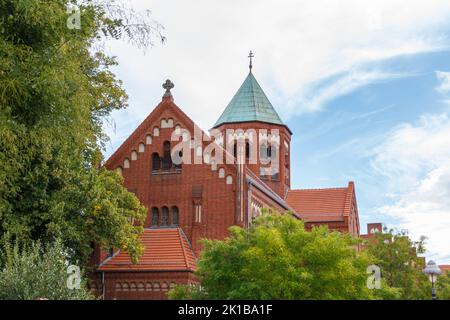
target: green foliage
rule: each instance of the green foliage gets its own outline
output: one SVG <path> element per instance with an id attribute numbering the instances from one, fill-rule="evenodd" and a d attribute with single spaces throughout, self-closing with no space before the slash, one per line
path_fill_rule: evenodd
<path id="1" fill-rule="evenodd" d="M 126 9 L 109 1 L 81 1 L 81 29 L 67 29 L 67 5 L 79 1 L 59 0 L 52 1 L 36 0 L 0 0 L 0 164 L 0 235 L 8 231 L 14 239 L 17 235 L 27 243 L 38 239 L 45 243 L 51 243 L 57 238 L 63 239 L 70 255 L 85 263 L 92 249 L 92 241 L 96 241 L 105 247 L 120 247 L 129 251 L 133 258 L 137 259 L 142 249 L 137 238 L 142 229 L 139 225 L 145 218 L 145 210 L 134 195 L 126 191 L 121 185 L 121 179 L 117 174 L 98 169 L 102 161 L 101 150 L 107 140 L 102 131 L 103 120 L 113 111 L 127 106 L 127 96 L 120 82 L 110 70 L 117 62 L 98 50 L 98 41 L 105 37 L 124 38 L 128 37 L 136 44 L 142 46 L 149 45 L 152 32 L 157 32 L 160 28 L 142 17 L 134 24 L 135 12 L 127 13 Z"/>
<path id="2" fill-rule="evenodd" d="M 414 299 L 430 299 L 430 291 L 427 277 L 423 274 L 424 262 L 423 258 L 417 256 L 425 252 L 424 243 L 425 237 L 416 242 L 412 241 L 406 234 L 396 234 L 391 230 L 384 233 L 377 233 L 374 239 L 368 241 L 367 246 L 368 253 L 376 259 L 375 264 L 381 268 L 381 276 L 386 284 L 390 287 L 396 289 L 400 294 L 398 298 L 403 300 Z"/>
<path id="3" fill-rule="evenodd" d="M 304 223 L 294 218 L 289 214 L 269 213 L 258 217 L 249 229 L 230 227 L 230 237 L 223 241 L 213 240 L 203 240 L 204 249 L 198 263 L 197 275 L 201 286 L 183 286 L 175 288 L 170 294 L 171 299 L 370 299 L 375 297 L 372 290 L 367 289 L 367 268 L 372 262 L 367 253 L 355 251 L 356 241 L 346 234 L 329 231 L 326 227 L 314 228 L 310 231 L 305 230 Z"/>
<path id="4" fill-rule="evenodd" d="M 436 284 L 436 288 L 437 298 L 441 300 L 450 300 L 450 271 L 447 271 L 438 277 Z M 431 284 L 429 284 L 429 287 L 431 287 Z"/>
<path id="5" fill-rule="evenodd" d="M 59 241 L 49 245 L 43 246 L 38 242 L 22 246 L 17 242 L 13 246 L 4 240 L 4 244 L 0 253 L 0 257 L 3 267 L 0 267 L 0 299 L 25 300 L 45 299 L 56 300 L 83 300 L 94 299 L 86 287 L 86 281 L 83 277 L 79 289 L 69 289 L 67 285 L 67 280 L 69 276 L 67 272 L 68 267 L 68 263 L 64 254 L 65 249 Z"/>

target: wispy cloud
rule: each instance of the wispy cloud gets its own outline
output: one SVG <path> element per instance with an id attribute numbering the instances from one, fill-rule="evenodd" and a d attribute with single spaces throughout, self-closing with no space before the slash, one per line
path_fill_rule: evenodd
<path id="1" fill-rule="evenodd" d="M 440 83 L 438 87 L 436 88 L 439 92 L 443 93 L 447 93 L 450 92 L 450 72 L 438 71 L 436 71 L 436 76 L 438 80 Z"/>
<path id="2" fill-rule="evenodd" d="M 450 238 L 448 234 L 450 227 L 450 117 L 446 113 L 438 115 L 423 115 L 416 124 L 404 124 L 394 129 L 389 135 L 385 142 L 375 149 L 372 167 L 378 174 L 386 178 L 385 188 L 386 196 L 390 198 L 390 204 L 384 205 L 377 209 L 378 213 L 385 215 L 394 219 L 399 227 L 408 229 L 411 236 L 417 239 L 422 234 L 429 238 L 428 248 L 431 256 L 441 262 L 448 262 L 450 258 Z"/>
<path id="3" fill-rule="evenodd" d="M 360 88 L 368 85 L 409 76 L 408 74 L 392 73 L 380 71 L 374 71 L 354 70 L 337 77 L 332 81 L 327 81 L 326 85 L 319 84 L 314 86 L 308 90 L 309 92 L 300 97 L 295 97 L 291 103 L 288 115 L 292 114 L 296 115 L 304 113 L 321 111 L 329 102 L 339 97 L 344 96 Z"/>

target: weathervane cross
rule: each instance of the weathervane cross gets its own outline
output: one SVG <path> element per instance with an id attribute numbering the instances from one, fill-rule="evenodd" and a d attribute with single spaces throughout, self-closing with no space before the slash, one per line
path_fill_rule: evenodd
<path id="1" fill-rule="evenodd" d="M 252 59 L 254 56 L 254 55 L 251 50 L 248 57 L 250 59 L 249 66 L 250 72 L 252 68 Z"/>
<path id="2" fill-rule="evenodd" d="M 170 91 L 173 87 L 174 89 L 174 85 L 168 78 L 162 86 L 162 87 L 167 90 L 166 91 L 164 95 L 165 96 L 171 96 L 171 92 Z"/>

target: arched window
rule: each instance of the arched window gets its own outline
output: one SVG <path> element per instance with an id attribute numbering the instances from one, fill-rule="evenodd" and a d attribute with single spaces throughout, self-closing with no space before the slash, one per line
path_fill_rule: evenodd
<path id="1" fill-rule="evenodd" d="M 116 282 L 115 287 L 115 291 L 118 292 L 122 291 L 122 286 L 120 282 Z"/>
<path id="2" fill-rule="evenodd" d="M 126 281 L 122 286 L 122 291 L 129 291 L 129 285 Z"/>
<path id="3" fill-rule="evenodd" d="M 229 174 L 226 178 L 226 184 L 230 185 L 231 183 L 232 185 L 233 179 L 231 175 L 230 175 Z"/>
<path id="4" fill-rule="evenodd" d="M 172 209 L 172 225 L 178 225 L 179 223 L 179 211 L 177 206 L 173 206 Z"/>
<path id="5" fill-rule="evenodd" d="M 236 159 L 237 155 L 237 142 L 235 142 L 233 146 L 233 155 Z"/>
<path id="6" fill-rule="evenodd" d="M 159 153 L 153 153 L 152 156 L 152 169 L 153 171 L 157 171 L 160 170 L 161 166 L 161 160 L 158 154 Z"/>
<path id="7" fill-rule="evenodd" d="M 139 153 L 143 153 L 145 150 L 145 145 L 144 143 L 140 143 L 138 146 L 138 151 Z"/>
<path id="8" fill-rule="evenodd" d="M 225 176 L 225 169 L 224 168 L 220 168 L 219 171 L 219 178 L 224 178 Z"/>
<path id="9" fill-rule="evenodd" d="M 162 207 L 161 225 L 162 226 L 168 226 L 169 224 L 169 209 L 166 207 Z"/>
<path id="10" fill-rule="evenodd" d="M 151 226 L 154 227 L 158 226 L 159 222 L 159 212 L 158 208 L 154 207 L 152 209 L 152 215 Z"/>
<path id="11" fill-rule="evenodd" d="M 172 162 L 170 150 L 170 141 L 165 141 L 163 145 L 163 166 L 163 170 L 170 170 L 171 166 L 172 166 Z"/>

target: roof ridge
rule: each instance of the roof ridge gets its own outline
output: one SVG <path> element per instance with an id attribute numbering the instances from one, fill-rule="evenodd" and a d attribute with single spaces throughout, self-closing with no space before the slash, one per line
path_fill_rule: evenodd
<path id="1" fill-rule="evenodd" d="M 188 257 L 187 258 L 186 250 L 183 243 L 183 239 L 185 239 L 189 248 L 191 251 L 191 253 L 195 259 L 195 255 L 191 248 L 190 244 L 184 232 L 181 228 L 182 227 L 178 227 L 178 231 L 180 238 L 180 243 L 182 247 L 185 261 L 186 265 L 187 268 L 191 268 Z"/>
<path id="2" fill-rule="evenodd" d="M 325 190 L 348 190 L 348 186 L 346 187 L 337 187 L 319 188 L 314 188 L 296 189 L 290 189 L 289 192 L 296 191 L 308 191 Z"/>

